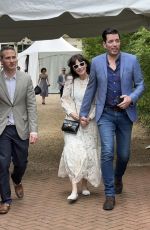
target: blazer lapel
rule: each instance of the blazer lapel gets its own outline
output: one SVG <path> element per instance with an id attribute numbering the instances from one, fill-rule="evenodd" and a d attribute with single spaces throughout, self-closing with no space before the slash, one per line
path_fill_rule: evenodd
<path id="1" fill-rule="evenodd" d="M 120 71 L 120 77 L 122 78 L 124 70 L 125 64 L 125 56 L 121 51 L 121 58 Z"/>
<path id="2" fill-rule="evenodd" d="M 14 96 L 13 103 L 14 103 L 17 97 L 17 95 L 21 87 L 21 83 L 20 85 L 21 79 L 17 73 L 16 74 L 16 86 Z"/>
<path id="3" fill-rule="evenodd" d="M 102 61 L 103 65 L 105 76 L 107 79 L 107 57 L 106 52 L 103 57 L 103 63 Z"/>

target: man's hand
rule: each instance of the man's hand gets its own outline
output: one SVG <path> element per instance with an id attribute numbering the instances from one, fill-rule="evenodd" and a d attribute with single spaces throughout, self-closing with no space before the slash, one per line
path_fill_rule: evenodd
<path id="1" fill-rule="evenodd" d="M 123 98 L 123 101 L 117 105 L 119 108 L 124 109 L 128 108 L 132 102 L 132 101 L 131 97 L 126 95 L 123 95 L 119 98 Z"/>
<path id="2" fill-rule="evenodd" d="M 80 119 L 80 123 L 82 127 L 85 127 L 89 124 L 90 118 L 82 117 Z"/>
<path id="3" fill-rule="evenodd" d="M 38 137 L 37 133 L 35 132 L 31 132 L 30 135 L 29 140 L 30 144 L 33 144 L 37 141 Z"/>

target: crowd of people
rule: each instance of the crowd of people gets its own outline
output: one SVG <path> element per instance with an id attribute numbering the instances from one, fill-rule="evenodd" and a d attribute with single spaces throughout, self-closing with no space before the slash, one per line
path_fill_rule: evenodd
<path id="1" fill-rule="evenodd" d="M 121 52 L 120 48 L 121 44 L 119 32 L 115 29 L 107 29 L 102 32 L 103 45 L 107 52 L 93 58 L 91 64 L 83 55 L 79 54 L 74 55 L 68 60 L 69 76 L 66 75 L 66 69 L 62 67 L 62 73 L 58 77 L 58 81 L 60 92 L 61 104 L 66 114 L 66 119 L 79 121 L 80 125 L 77 134 L 64 133 L 64 146 L 61 157 L 58 172 L 58 177 L 69 177 L 71 184 L 71 193 L 67 197 L 68 203 L 73 203 L 78 200 L 79 186 L 81 183 L 81 191 L 83 196 L 90 196 L 89 183 L 93 186 L 98 187 L 103 179 L 105 196 L 106 198 L 103 205 L 103 210 L 110 210 L 114 209 L 116 201 L 116 194 L 122 193 L 123 189 L 123 177 L 125 173 L 130 156 L 131 137 L 133 122 L 137 121 L 136 103 L 142 95 L 144 91 L 144 82 L 141 68 L 136 56 L 125 52 Z M 0 194 L 1 198 L 0 209 L 0 214 L 6 214 L 10 209 L 12 202 L 9 178 L 9 169 L 11 160 L 14 166 L 11 175 L 17 197 L 21 199 L 24 195 L 22 179 L 26 169 L 28 160 L 28 153 L 29 143 L 34 144 L 38 138 L 37 110 L 36 101 L 33 85 L 29 75 L 17 69 L 17 57 L 14 48 L 6 46 L 2 48 L 0 55 L 1 61 L 3 68 L 0 74 Z M 48 95 L 49 82 L 46 68 L 42 68 L 38 83 L 41 89 L 42 104 L 45 104 L 45 99 Z M 115 168 L 113 167 L 115 150 L 117 155 L 115 164 Z"/>

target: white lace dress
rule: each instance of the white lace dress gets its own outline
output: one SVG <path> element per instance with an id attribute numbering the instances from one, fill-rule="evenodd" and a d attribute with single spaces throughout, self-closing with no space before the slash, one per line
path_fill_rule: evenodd
<path id="1" fill-rule="evenodd" d="M 95 107 L 93 104 L 91 110 L 89 114 L 90 118 L 92 119 L 87 127 L 83 128 L 80 126 L 77 135 L 64 133 L 64 147 L 61 158 L 58 173 L 58 177 L 64 177 L 68 176 L 71 180 L 73 179 L 77 183 L 83 178 L 87 179 L 93 186 L 97 187 L 100 183 L 101 176 L 100 163 L 100 142 L 98 132 L 97 125 L 94 119 L 95 113 Z M 61 100 L 62 102 L 62 106 L 67 114 L 70 114 L 72 112 L 76 112 L 76 108 L 78 113 L 79 113 L 85 91 L 89 79 L 81 80 L 77 77 L 72 84 L 72 80 L 68 80 L 65 84 L 63 95 Z M 75 109 L 75 102 L 77 104 Z"/>

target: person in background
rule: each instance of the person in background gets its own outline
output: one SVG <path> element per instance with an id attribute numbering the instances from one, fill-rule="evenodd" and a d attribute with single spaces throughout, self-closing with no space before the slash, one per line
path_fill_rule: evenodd
<path id="1" fill-rule="evenodd" d="M 107 29 L 102 33 L 103 45 L 107 52 L 94 58 L 91 65 L 90 79 L 82 104 L 80 113 L 81 121 L 88 123 L 88 116 L 92 102 L 96 94 L 96 118 L 101 140 L 101 167 L 105 189 L 105 193 L 106 199 L 103 205 L 103 210 L 112 210 L 115 205 L 115 194 L 122 194 L 123 182 L 122 178 L 125 172 L 130 155 L 131 134 L 133 122 L 137 120 L 136 104 L 144 90 L 144 84 L 143 77 L 139 63 L 135 55 L 125 53 L 120 51 L 120 37 L 119 32 L 115 29 Z M 113 169 L 114 149 L 117 151 L 117 156 L 115 170 Z"/>
<path id="2" fill-rule="evenodd" d="M 63 91 L 66 79 L 67 75 L 66 73 L 66 69 L 64 68 L 63 67 L 61 73 L 58 77 L 58 78 L 57 82 L 59 86 L 60 93 L 60 97 L 62 97 L 63 93 Z"/>
<path id="3" fill-rule="evenodd" d="M 80 181 L 81 183 L 82 195 L 89 196 L 90 192 L 88 188 L 87 182 L 96 187 L 98 187 L 100 183 L 101 177 L 100 165 L 99 161 L 100 143 L 98 131 L 96 123 L 94 118 L 95 116 L 95 105 L 93 102 L 88 118 L 88 124 L 85 128 L 80 125 L 78 132 L 75 134 L 64 133 L 64 147 L 61 158 L 59 167 L 58 176 L 63 177 L 69 176 L 71 183 L 72 189 L 71 194 L 66 199 L 71 203 L 78 199 L 78 185 Z M 72 77 L 68 77 L 68 79 L 65 84 L 63 94 L 61 98 L 62 106 L 66 112 L 66 116 L 73 120 L 79 120 L 79 113 L 83 98 L 89 79 L 90 63 L 80 54 L 78 54 L 73 56 L 69 59 L 68 64 Z"/>
<path id="4" fill-rule="evenodd" d="M 20 71 L 21 70 L 20 66 L 17 66 L 17 70 Z"/>
<path id="5" fill-rule="evenodd" d="M 46 72 L 47 72 L 47 69 L 46 68 L 42 68 L 41 70 L 41 74 L 39 76 L 38 84 L 41 89 L 41 91 L 40 95 L 42 98 L 42 104 L 45 105 L 45 97 L 48 97 L 48 88 L 50 85 L 48 78 L 48 76 Z"/>
<path id="6" fill-rule="evenodd" d="M 11 175 L 15 190 L 15 192 L 18 198 L 23 198 L 24 194 L 22 182 L 22 178 L 25 172 L 27 166 L 28 158 L 28 153 L 29 143 L 35 143 L 37 139 L 37 111 L 35 95 L 32 83 L 30 76 L 21 71 L 16 70 L 17 59 L 15 51 L 13 47 L 9 46 L 3 46 L 0 53 L 1 62 L 3 66 L 3 69 L 0 73 L 0 194 L 1 198 L 0 209 L 0 214 L 5 214 L 9 212 L 12 201 L 10 185 L 9 180 L 9 167 L 12 160 L 14 166 Z"/>

